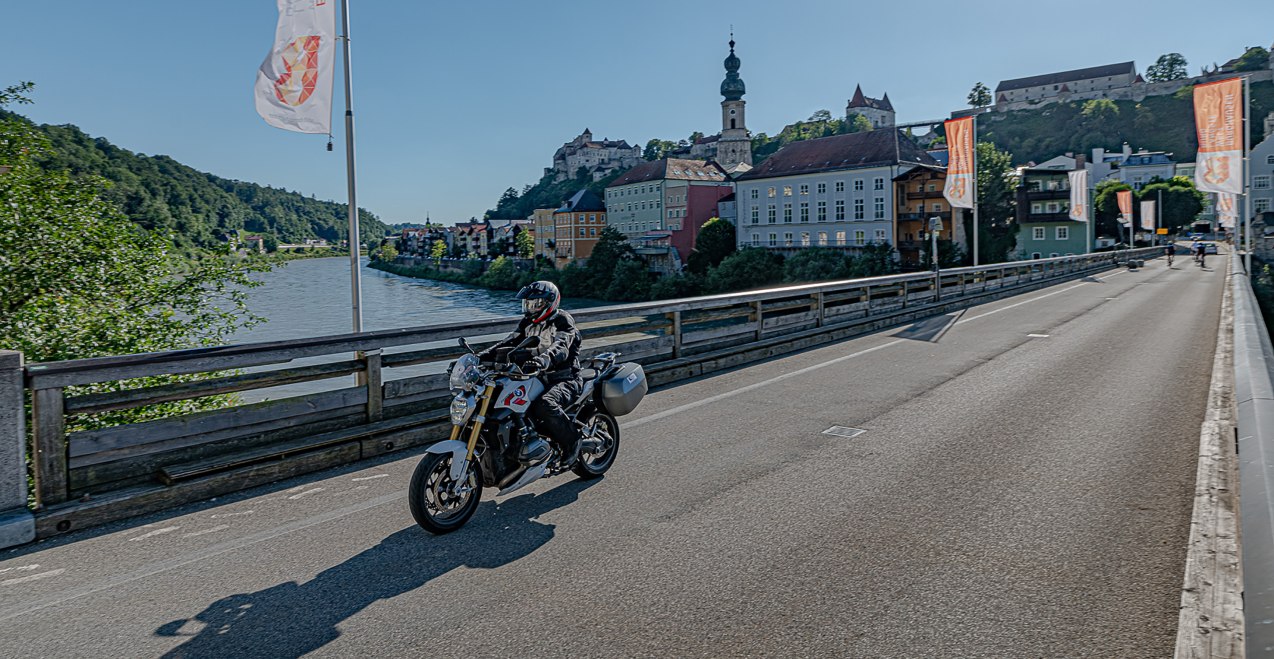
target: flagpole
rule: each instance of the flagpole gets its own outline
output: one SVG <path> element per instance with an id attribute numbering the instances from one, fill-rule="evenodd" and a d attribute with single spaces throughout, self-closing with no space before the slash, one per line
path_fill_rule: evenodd
<path id="1" fill-rule="evenodd" d="M 1250 198 L 1251 182 L 1250 153 L 1250 76 L 1243 76 L 1245 103 L 1243 121 L 1244 151 L 1243 165 L 1244 171 L 1244 216 L 1243 220 L 1245 256 L 1245 271 L 1251 276 L 1252 241 L 1251 226 L 1252 203 Z"/>
<path id="2" fill-rule="evenodd" d="M 341 6 L 343 58 L 344 62 L 345 122 L 345 134 L 347 167 L 349 244 L 350 254 L 353 332 L 358 333 L 362 331 L 359 224 L 356 194 L 354 127 L 352 96 L 350 41 L 350 25 L 348 8 L 349 0 L 342 0 Z"/>
<path id="3" fill-rule="evenodd" d="M 1158 246 L 1158 241 L 1159 229 L 1162 225 L 1162 188 L 1159 188 L 1157 196 L 1155 226 L 1155 235 L 1153 245 Z"/>
<path id="4" fill-rule="evenodd" d="M 976 113 L 972 117 L 972 148 L 973 178 L 972 184 L 973 212 L 973 266 L 976 267 L 980 264 L 979 255 L 979 232 L 978 209 L 978 183 L 977 160 L 977 126 Z"/>

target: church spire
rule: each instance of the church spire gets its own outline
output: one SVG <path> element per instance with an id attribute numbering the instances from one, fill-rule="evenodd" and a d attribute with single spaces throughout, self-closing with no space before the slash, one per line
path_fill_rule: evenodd
<path id="1" fill-rule="evenodd" d="M 744 83 L 739 76 L 738 71 L 742 63 L 734 51 L 735 43 L 731 30 L 731 37 L 729 42 L 730 52 L 724 63 L 726 74 L 719 91 L 727 101 L 740 100 L 746 91 Z"/>

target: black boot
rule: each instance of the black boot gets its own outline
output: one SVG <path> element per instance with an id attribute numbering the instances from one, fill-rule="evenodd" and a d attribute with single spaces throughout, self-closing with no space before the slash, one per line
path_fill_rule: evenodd
<path id="1" fill-rule="evenodd" d="M 567 446 L 563 448 L 562 455 L 560 459 L 560 463 L 563 469 L 569 469 L 575 466 L 580 456 L 581 442 L 577 437 Z"/>

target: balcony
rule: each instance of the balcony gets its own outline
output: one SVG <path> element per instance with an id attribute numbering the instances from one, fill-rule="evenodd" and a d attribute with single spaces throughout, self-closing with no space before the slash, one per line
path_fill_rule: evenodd
<path id="1" fill-rule="evenodd" d="M 945 197 L 942 189 L 932 191 L 916 192 L 907 192 L 906 198 L 910 200 L 931 199 L 941 199 Z"/>
<path id="2" fill-rule="evenodd" d="M 897 217 L 898 221 L 925 221 L 932 217 L 938 217 L 944 221 L 949 221 L 951 218 L 951 211 L 933 211 L 935 212 L 909 213 L 900 213 Z"/>
<path id="3" fill-rule="evenodd" d="M 1072 221 L 1067 211 L 1052 213 L 1045 212 L 1037 213 L 1027 213 L 1022 221 L 1024 223 L 1053 222 L 1064 221 Z"/>
<path id="4" fill-rule="evenodd" d="M 1030 190 L 1026 191 L 1026 197 L 1028 201 L 1045 200 L 1059 200 L 1070 199 L 1070 189 L 1059 189 L 1057 190 Z"/>

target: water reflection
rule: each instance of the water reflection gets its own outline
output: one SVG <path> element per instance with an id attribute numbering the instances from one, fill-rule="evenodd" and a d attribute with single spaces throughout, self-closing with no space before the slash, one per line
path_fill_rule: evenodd
<path id="1" fill-rule="evenodd" d="M 273 341 L 346 333 L 352 331 L 349 260 L 345 258 L 323 258 L 292 261 L 277 266 L 274 271 L 261 275 L 264 285 L 249 292 L 248 308 L 268 321 L 255 327 L 239 331 L 234 338 L 235 343 Z M 393 329 L 467 320 L 480 320 L 516 314 L 520 308 L 508 291 L 492 291 L 450 283 L 404 277 L 364 267 L 361 271 L 363 298 L 363 330 Z"/>

